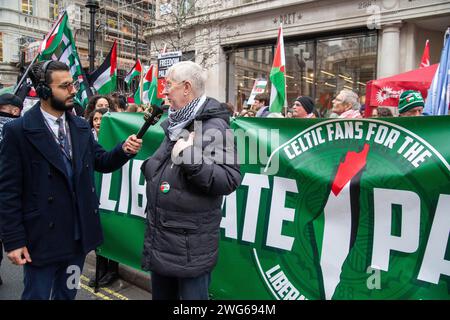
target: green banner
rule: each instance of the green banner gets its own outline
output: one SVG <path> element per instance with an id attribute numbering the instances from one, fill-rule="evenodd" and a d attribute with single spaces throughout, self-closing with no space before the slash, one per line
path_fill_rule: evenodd
<path id="1" fill-rule="evenodd" d="M 316 299 L 450 299 L 450 247 L 449 243 L 450 221 L 450 146 L 448 140 L 450 117 L 434 117 L 374 119 L 296 119 L 238 118 L 232 122 L 243 176 L 242 186 L 224 199 L 219 260 L 213 272 L 210 292 L 215 299 L 266 299 L 293 300 Z M 111 174 L 96 174 L 105 238 L 104 244 L 99 250 L 100 254 L 140 270 L 145 224 L 145 207 L 146 201 L 144 179 L 140 172 L 141 163 L 156 150 L 163 138 L 163 130 L 156 125 L 145 134 L 143 147 L 139 154 L 120 170 Z M 99 142 L 108 149 L 138 130 L 143 122 L 142 115 L 114 113 L 103 118 Z"/>

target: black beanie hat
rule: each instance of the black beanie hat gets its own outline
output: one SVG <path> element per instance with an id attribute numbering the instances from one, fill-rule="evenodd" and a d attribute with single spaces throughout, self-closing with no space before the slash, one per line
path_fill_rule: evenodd
<path id="1" fill-rule="evenodd" d="M 15 95 L 10 93 L 5 93 L 7 94 L 0 95 L 0 106 L 5 105 L 12 105 L 20 109 L 21 111 L 23 108 L 23 101 L 19 97 Z"/>
<path id="2" fill-rule="evenodd" d="M 310 97 L 306 96 L 300 96 L 295 100 L 299 102 L 300 102 L 307 113 L 308 114 L 312 113 L 315 108 L 314 102 L 313 101 Z"/>

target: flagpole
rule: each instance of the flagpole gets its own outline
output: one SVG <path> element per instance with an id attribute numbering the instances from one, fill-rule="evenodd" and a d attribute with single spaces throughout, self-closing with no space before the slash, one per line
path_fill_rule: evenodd
<path id="1" fill-rule="evenodd" d="M 20 87 L 27 77 L 30 69 L 31 69 L 31 67 L 35 62 L 40 55 L 40 52 L 38 52 L 32 61 L 28 66 L 21 79 L 15 88 L 13 92 L 14 95 L 18 93 L 17 92 Z M 66 13 L 66 12 L 65 8 L 64 10 L 59 18 L 53 26 L 51 30 L 48 34 L 49 35 L 51 35 L 56 28 L 62 18 Z M 42 40 L 44 41 L 47 37 Z"/>
<path id="2" fill-rule="evenodd" d="M 150 102 L 150 107 L 152 105 L 153 93 L 154 95 L 155 88 L 153 87 L 150 97 L 149 104 Z"/>
<path id="3" fill-rule="evenodd" d="M 35 62 L 39 56 L 41 54 L 39 53 L 38 52 L 32 61 L 28 66 L 21 79 L 15 88 L 13 92 L 14 95 L 16 95 L 18 90 L 21 86 L 24 81 L 27 77 L 28 74 L 31 67 Z"/>
<path id="4" fill-rule="evenodd" d="M 142 106 L 142 102 L 143 86 L 143 81 L 145 74 L 144 76 L 144 72 L 141 72 L 140 82 L 140 86 L 139 88 L 140 92 L 139 95 L 140 99 L 140 103 L 139 106 Z M 144 71 L 144 67 L 143 70 L 141 71 Z M 151 69 L 151 64 L 150 67 Z"/>

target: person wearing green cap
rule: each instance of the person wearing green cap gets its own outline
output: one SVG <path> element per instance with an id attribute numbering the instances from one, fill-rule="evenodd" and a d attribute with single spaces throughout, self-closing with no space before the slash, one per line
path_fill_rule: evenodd
<path id="1" fill-rule="evenodd" d="M 407 90 L 402 93 L 399 99 L 399 103 L 398 107 L 399 115 L 400 117 L 404 117 L 421 116 L 423 111 L 424 105 L 424 101 L 422 96 L 420 92 L 411 90 Z"/>

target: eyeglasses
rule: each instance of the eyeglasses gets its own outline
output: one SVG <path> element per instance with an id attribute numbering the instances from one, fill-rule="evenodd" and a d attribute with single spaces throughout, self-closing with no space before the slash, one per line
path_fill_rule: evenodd
<path id="1" fill-rule="evenodd" d="M 164 90 L 169 90 L 174 87 L 179 86 L 177 85 L 182 84 L 186 81 L 179 81 L 181 82 L 176 83 L 178 82 L 173 83 L 169 82 L 166 82 L 165 87 L 164 85 Z"/>
<path id="2" fill-rule="evenodd" d="M 72 88 L 76 90 L 74 91 L 78 91 L 80 87 L 80 83 L 78 80 L 74 82 L 66 82 L 59 85 L 57 87 L 64 90 L 72 90 Z"/>

